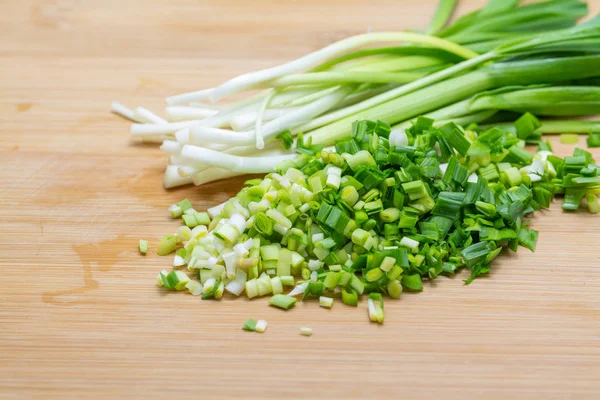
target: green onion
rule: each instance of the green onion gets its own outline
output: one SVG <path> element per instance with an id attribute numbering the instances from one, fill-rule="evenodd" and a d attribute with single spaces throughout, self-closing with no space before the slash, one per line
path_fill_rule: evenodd
<path id="1" fill-rule="evenodd" d="M 287 310 L 288 310 L 294 306 L 297 300 L 293 297 L 288 296 L 281 294 L 276 294 L 270 298 L 269 303 L 270 305 Z"/>
<path id="2" fill-rule="evenodd" d="M 575 134 L 571 134 L 565 133 L 567 134 L 561 134 L 560 137 L 560 142 L 563 144 L 577 144 L 579 140 L 579 135 Z"/>
<path id="3" fill-rule="evenodd" d="M 196 281 L 190 280 L 191 281 L 187 282 L 185 286 L 192 295 L 197 296 L 202 294 L 203 292 L 203 288 L 202 284 Z"/>
<path id="4" fill-rule="evenodd" d="M 256 231 L 263 236 L 267 237 L 271 236 L 273 232 L 273 229 L 275 222 L 268 217 L 264 213 L 260 212 L 254 216 L 254 221 L 253 226 Z"/>
<path id="5" fill-rule="evenodd" d="M 369 317 L 372 322 L 377 322 L 380 324 L 384 322 L 384 315 L 383 311 L 384 305 L 382 297 L 380 293 L 370 293 L 368 300 L 368 311 Z"/>
<path id="6" fill-rule="evenodd" d="M 252 331 L 252 332 L 256 331 L 256 325 L 257 323 L 255 319 L 249 318 L 244 324 L 242 328 L 243 330 L 248 331 Z"/>
<path id="7" fill-rule="evenodd" d="M 527 112 L 516 121 L 515 122 L 516 131 L 519 138 L 525 140 L 535 134 L 535 132 L 541 125 L 540 121 L 533 115 L 531 113 Z"/>
<path id="8" fill-rule="evenodd" d="M 370 236 L 368 232 L 360 228 L 355 230 L 352 234 L 352 242 L 357 245 L 362 246 L 364 246 L 370 238 Z"/>
<path id="9" fill-rule="evenodd" d="M 416 274 L 412 274 L 414 275 L 407 275 L 403 276 L 402 281 L 402 285 L 408 289 L 412 291 L 420 291 L 423 289 L 421 277 Z"/>
<path id="10" fill-rule="evenodd" d="M 177 236 L 173 235 L 169 235 L 164 237 L 160 239 L 158 248 L 158 252 L 157 252 L 159 256 L 164 256 L 169 254 L 175 250 L 177 243 Z"/>
<path id="11" fill-rule="evenodd" d="M 591 148 L 594 147 L 600 147 L 600 134 L 590 134 L 587 139 L 587 146 Z"/>
<path id="12" fill-rule="evenodd" d="M 264 333 L 267 328 L 267 322 L 264 320 L 258 320 L 256 323 L 255 327 L 255 331 L 260 333 Z"/>
<path id="13" fill-rule="evenodd" d="M 440 0 L 438 7 L 434 16 L 426 32 L 429 34 L 435 34 L 439 31 L 444 28 L 451 16 L 456 6 L 457 0 Z"/>
<path id="14" fill-rule="evenodd" d="M 342 291 L 342 302 L 347 305 L 353 306 L 357 306 L 358 304 L 358 297 L 357 293 L 350 288 L 343 288 Z"/>
<path id="15" fill-rule="evenodd" d="M 600 213 L 600 201 L 599 201 L 597 196 L 593 194 L 588 194 L 586 198 L 587 203 L 588 207 L 590 213 L 595 214 Z"/>
<path id="16" fill-rule="evenodd" d="M 382 270 L 378 268 L 374 268 L 366 272 L 365 277 L 365 279 L 369 282 L 374 282 L 379 280 L 384 274 Z"/>
<path id="17" fill-rule="evenodd" d="M 187 288 L 185 287 L 190 281 L 189 277 L 182 271 L 173 270 L 166 275 L 164 271 L 159 274 L 161 282 L 161 286 L 162 286 L 168 289 L 173 289 L 178 291 L 182 291 Z"/>
<path id="18" fill-rule="evenodd" d="M 538 231 L 522 228 L 518 234 L 518 238 L 519 244 L 527 248 L 533 252 L 535 248 L 538 236 Z"/>
<path id="19" fill-rule="evenodd" d="M 294 277 L 292 276 L 282 276 L 278 277 L 280 278 L 282 285 L 287 286 L 294 286 L 295 282 Z"/>
<path id="20" fill-rule="evenodd" d="M 324 296 L 320 296 L 319 299 L 319 303 L 321 307 L 327 308 L 331 308 L 333 305 L 334 299 L 329 297 Z"/>
<path id="21" fill-rule="evenodd" d="M 342 189 L 341 194 L 341 198 L 347 205 L 351 207 L 355 205 L 359 198 L 359 194 L 354 186 L 346 186 Z"/>
<path id="22" fill-rule="evenodd" d="M 198 224 L 197 220 L 195 216 L 196 215 L 183 215 L 182 217 L 183 221 L 187 227 L 192 228 L 196 227 Z"/>
<path id="23" fill-rule="evenodd" d="M 292 261 L 293 253 L 287 249 L 282 249 L 279 253 L 277 263 L 277 276 L 289 276 L 291 272 L 291 265 Z"/>
<path id="24" fill-rule="evenodd" d="M 139 243 L 139 251 L 140 253 L 145 255 L 147 253 L 148 249 L 148 241 L 146 240 L 141 240 L 140 238 Z"/>
<path id="25" fill-rule="evenodd" d="M 183 212 L 182 208 L 179 206 L 175 204 L 171 206 L 168 209 L 171 214 L 171 217 L 174 218 L 178 218 L 182 216 Z"/>
<path id="26" fill-rule="evenodd" d="M 388 223 L 394 222 L 400 219 L 401 213 L 399 209 L 395 208 L 388 208 L 380 212 L 380 218 L 385 222 L 390 222 Z"/>
<path id="27" fill-rule="evenodd" d="M 301 335 L 306 336 L 312 336 L 312 334 L 313 332 L 311 328 L 307 327 L 303 327 L 299 329 L 301 330 L 300 331 Z"/>
<path id="28" fill-rule="evenodd" d="M 390 280 L 386 287 L 387 292 L 390 297 L 394 299 L 395 299 L 399 298 L 402 293 L 402 286 L 399 280 Z"/>
<path id="29" fill-rule="evenodd" d="M 177 208 L 178 207 L 183 211 L 185 211 L 192 208 L 192 204 L 191 203 L 188 199 L 185 199 L 176 204 Z"/>
<path id="30" fill-rule="evenodd" d="M 209 225 L 210 223 L 210 218 L 208 214 L 209 213 L 203 212 L 199 213 L 195 213 L 194 215 L 198 226 L 199 225 Z"/>

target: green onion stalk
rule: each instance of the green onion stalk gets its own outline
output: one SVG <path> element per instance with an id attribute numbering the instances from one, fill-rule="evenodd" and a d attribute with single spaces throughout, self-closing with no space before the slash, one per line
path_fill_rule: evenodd
<path id="1" fill-rule="evenodd" d="M 595 74 L 579 74 L 569 69 L 560 80 L 560 57 L 592 56 L 597 53 L 599 43 L 597 18 L 576 26 L 577 21 L 587 13 L 587 3 L 577 0 L 553 0 L 524 5 L 512 0 L 490 0 L 485 7 L 465 15 L 450 23 L 457 1 L 441 0 L 426 33 L 408 32 L 376 32 L 350 37 L 283 65 L 238 76 L 216 87 L 169 97 L 166 120 L 141 107 L 132 111 L 117 103 L 110 109 L 134 122 L 130 130 L 133 140 L 162 143 L 161 148 L 169 157 L 169 165 L 165 172 L 165 187 L 172 187 L 191 183 L 200 184 L 241 174 L 239 166 L 256 163 L 255 172 L 271 172 L 277 160 L 260 163 L 257 158 L 288 156 L 292 151 L 280 148 L 279 139 L 284 136 L 288 147 L 287 131 L 294 137 L 300 134 L 313 143 L 331 144 L 337 139 L 348 135 L 350 123 L 361 118 L 377 119 L 395 124 L 459 103 L 482 92 L 514 85 L 557 84 L 568 86 L 568 80 L 595 78 Z M 471 112 L 437 118 L 438 124 L 455 119 L 462 124 L 488 122 L 501 108 L 482 104 L 471 104 Z M 210 157 L 205 160 L 189 156 L 206 150 L 227 156 L 248 157 L 225 165 L 215 162 L 219 157 Z M 259 93 L 239 101 L 224 104 L 212 103 L 238 93 L 259 89 Z M 587 59 L 590 64 L 580 68 L 594 69 L 593 59 Z M 591 109 L 582 109 L 582 114 L 589 115 Z M 592 81 L 587 86 L 595 86 L 598 82 Z M 203 148 L 197 151 L 188 146 Z"/>

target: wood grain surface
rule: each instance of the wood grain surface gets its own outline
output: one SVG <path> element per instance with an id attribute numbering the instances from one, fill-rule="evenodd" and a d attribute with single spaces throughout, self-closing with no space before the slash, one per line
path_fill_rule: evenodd
<path id="1" fill-rule="evenodd" d="M 0 308 L 0 399 L 116 399 L 120 398 L 277 399 L 600 399 L 600 219 L 583 212 L 563 214 L 558 203 L 533 218 L 533 226 L 541 231 L 537 252 L 500 256 L 490 276 L 465 287 L 461 275 L 427 284 L 424 291 L 387 302 L 384 326 L 369 323 L 364 302 L 356 309 L 336 303 L 330 311 L 309 300 L 287 313 L 267 306 L 267 299 L 207 301 L 181 293 L 167 293 L 154 286 L 155 275 L 172 260 L 154 255 L 158 238 L 175 230 L 177 224 L 165 212 L 169 204 L 188 196 L 199 210 L 220 203 L 240 189 L 243 178 L 168 191 L 161 187 L 165 159 L 154 146 L 130 144 L 127 123 L 107 112 L 112 99 L 161 111 L 166 96 L 208 87 L 235 75 L 287 61 L 349 35 L 367 31 L 424 27 L 434 10 L 435 0 L 337 1 L 243 0 L 117 0 L 6 0 L 0 3 Z M 265 334 L 243 332 L 240 328 L 247 317 L 266 319 L 270 324 Z M 152 251 L 145 258 L 137 254 L 137 239 L 148 238 Z M 483 0 L 462 0 L 461 13 L 483 4 Z M 313 337 L 299 336 L 301 326 L 313 327 Z M 566 156 L 573 147 L 556 145 L 557 152 Z M 597 12 L 600 1 L 590 2 Z"/>

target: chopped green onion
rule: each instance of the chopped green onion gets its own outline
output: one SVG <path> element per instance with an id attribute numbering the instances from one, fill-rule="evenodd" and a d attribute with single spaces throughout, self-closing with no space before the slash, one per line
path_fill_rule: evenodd
<path id="1" fill-rule="evenodd" d="M 511 167 L 507 169 L 502 171 L 501 171 L 500 175 L 505 184 L 510 187 L 514 187 L 520 185 L 523 179 L 521 174 L 519 170 L 515 167 Z"/>
<path id="2" fill-rule="evenodd" d="M 272 219 L 275 223 L 280 225 L 288 229 L 292 227 L 292 222 L 280 212 L 274 209 L 270 209 L 266 211 L 266 216 Z"/>
<path id="3" fill-rule="evenodd" d="M 260 333 L 264 333 L 267 328 L 267 321 L 263 320 L 258 320 L 255 325 L 255 331 Z"/>
<path id="4" fill-rule="evenodd" d="M 586 198 L 588 209 L 591 214 L 595 214 L 600 213 L 600 202 L 598 199 L 597 195 L 593 194 L 588 194 Z"/>
<path id="5" fill-rule="evenodd" d="M 202 294 L 203 292 L 203 288 L 202 284 L 196 281 L 190 280 L 185 286 L 192 295 L 197 296 Z"/>
<path id="6" fill-rule="evenodd" d="M 395 265 L 386 275 L 389 281 L 390 280 L 395 280 L 399 278 L 403 272 L 403 270 L 401 266 Z"/>
<path id="7" fill-rule="evenodd" d="M 270 305 L 287 310 L 288 310 L 294 306 L 296 302 L 296 298 L 281 294 L 276 294 L 270 298 L 269 303 Z"/>
<path id="8" fill-rule="evenodd" d="M 266 214 L 260 212 L 255 214 L 254 219 L 253 228 L 260 234 L 266 237 L 272 236 L 273 230 L 274 224 L 275 224 L 273 220 L 266 216 Z"/>
<path id="9" fill-rule="evenodd" d="M 295 282 L 294 277 L 292 276 L 282 276 L 278 277 L 280 278 L 282 285 L 287 286 L 294 286 Z"/>
<path id="10" fill-rule="evenodd" d="M 388 208 L 382 211 L 380 216 L 383 221 L 389 223 L 394 222 L 400 219 L 401 213 L 399 209 L 395 208 Z"/>
<path id="11" fill-rule="evenodd" d="M 190 281 L 189 277 L 182 271 L 173 270 L 167 274 L 164 273 L 164 271 L 160 273 L 160 277 L 162 282 L 162 286 L 169 289 L 173 289 L 179 291 L 186 289 L 186 286 Z"/>
<path id="12" fill-rule="evenodd" d="M 577 144 L 579 140 L 579 135 L 575 134 L 570 134 L 566 133 L 560 135 L 560 142 L 563 144 Z"/>
<path id="13" fill-rule="evenodd" d="M 164 256 L 169 254 L 175 250 L 178 241 L 176 235 L 169 235 L 160 239 L 158 248 L 158 252 L 157 252 L 159 256 Z"/>
<path id="14" fill-rule="evenodd" d="M 343 288 L 342 291 L 342 302 L 347 305 L 353 306 L 357 306 L 358 304 L 358 297 L 357 293 L 350 288 Z"/>
<path id="15" fill-rule="evenodd" d="M 169 210 L 170 213 L 172 218 L 178 218 L 182 216 L 183 212 L 182 208 L 180 206 L 173 204 L 175 205 L 170 206 L 168 210 Z"/>
<path id="16" fill-rule="evenodd" d="M 196 215 L 183 215 L 182 218 L 184 222 L 187 227 L 192 228 L 196 227 L 198 224 L 197 220 L 195 216 Z"/>
<path id="17" fill-rule="evenodd" d="M 312 336 L 312 334 L 313 332 L 311 328 L 307 327 L 303 327 L 299 329 L 301 330 L 300 331 L 301 335 L 306 336 Z"/>
<path id="18" fill-rule="evenodd" d="M 366 272 L 365 277 L 365 279 L 369 282 L 375 282 L 379 280 L 384 274 L 382 270 L 378 268 L 374 268 Z"/>
<path id="19" fill-rule="evenodd" d="M 344 187 L 341 192 L 341 198 L 347 205 L 351 207 L 355 205 L 359 198 L 359 195 L 355 187 L 350 185 Z"/>
<path id="20" fill-rule="evenodd" d="M 360 167 L 369 166 L 375 166 L 376 164 L 375 160 L 369 152 L 365 150 L 362 150 L 352 155 L 347 153 L 343 154 L 345 160 L 353 171 L 357 171 Z"/>
<path id="21" fill-rule="evenodd" d="M 400 242 L 399 244 L 402 246 L 406 247 L 416 252 L 419 246 L 419 242 L 408 237 L 403 237 Z"/>
<path id="22" fill-rule="evenodd" d="M 533 252 L 535 249 L 538 236 L 538 231 L 535 230 L 522 228 L 518 234 L 518 238 L 519 244 L 527 248 Z"/>
<path id="23" fill-rule="evenodd" d="M 191 203 L 188 199 L 185 199 L 176 204 L 177 208 L 178 207 L 183 211 L 185 211 L 192 208 L 192 204 Z"/>
<path id="24" fill-rule="evenodd" d="M 194 215 L 198 226 L 199 225 L 209 225 L 210 223 L 210 218 L 207 212 L 202 212 L 200 213 L 195 213 Z"/>
<path id="25" fill-rule="evenodd" d="M 413 275 L 407 275 L 403 276 L 402 281 L 402 285 L 408 289 L 414 291 L 419 291 L 423 289 L 421 278 L 419 275 L 415 274 Z"/>
<path id="26" fill-rule="evenodd" d="M 380 293 L 370 293 L 368 300 L 368 312 L 370 320 L 374 322 L 378 322 L 380 324 L 384 322 L 383 301 L 382 297 Z"/>
<path id="27" fill-rule="evenodd" d="M 587 146 L 591 148 L 596 147 L 600 147 L 600 134 L 598 133 L 590 133 L 587 139 Z"/>
<path id="28" fill-rule="evenodd" d="M 515 124 L 517 135 L 520 139 L 526 140 L 527 139 L 534 134 L 534 133 L 541 125 L 540 121 L 533 115 L 531 113 L 527 112 L 516 121 Z"/>
<path id="29" fill-rule="evenodd" d="M 395 266 L 396 260 L 395 258 L 387 256 L 385 256 L 385 257 L 382 261 L 379 267 L 382 271 L 387 273 L 388 272 Z"/>
<path id="30" fill-rule="evenodd" d="M 395 280 L 390 280 L 386 287 L 387 292 L 390 297 L 394 299 L 396 299 L 400 297 L 402 293 L 402 286 L 400 282 L 400 281 L 393 279 Z"/>
<path id="31" fill-rule="evenodd" d="M 319 302 L 320 306 L 326 308 L 330 308 L 333 306 L 334 300 L 333 298 L 328 297 L 324 296 L 320 296 L 319 298 Z"/>
<path id="32" fill-rule="evenodd" d="M 149 241 L 140 239 L 139 242 L 139 251 L 140 253 L 145 255 L 147 253 L 148 249 L 148 242 Z"/>
<path id="33" fill-rule="evenodd" d="M 278 256 L 277 265 L 277 276 L 289 276 L 291 272 L 291 266 L 293 254 L 290 250 L 286 249 L 281 249 Z"/>
<path id="34" fill-rule="evenodd" d="M 362 229 L 358 228 L 352 234 L 352 242 L 357 245 L 362 246 L 364 246 L 370 238 L 370 234 L 366 231 Z"/>
<path id="35" fill-rule="evenodd" d="M 242 328 L 243 330 L 248 331 L 252 331 L 252 332 L 256 331 L 256 329 L 257 321 L 251 318 L 248 318 L 248 319 L 244 324 Z"/>
<path id="36" fill-rule="evenodd" d="M 283 293 L 283 285 L 280 277 L 275 277 L 271 278 L 271 282 L 272 293 L 275 295 Z"/>
<path id="37" fill-rule="evenodd" d="M 231 225 L 222 225 L 218 230 L 214 232 L 215 236 L 229 244 L 235 243 L 240 235 L 238 230 Z"/>

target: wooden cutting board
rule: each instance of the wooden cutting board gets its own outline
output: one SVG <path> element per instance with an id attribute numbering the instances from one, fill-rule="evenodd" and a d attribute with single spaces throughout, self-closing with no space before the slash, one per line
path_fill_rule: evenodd
<path id="1" fill-rule="evenodd" d="M 464 274 L 427 284 L 424 291 L 386 302 L 386 322 L 381 326 L 369 323 L 364 302 L 354 309 L 338 303 L 329 311 L 312 302 L 301 303 L 288 313 L 267 307 L 267 299 L 207 301 L 181 293 L 168 293 L 154 286 L 155 275 L 172 260 L 154 255 L 158 238 L 177 229 L 165 208 L 186 196 L 200 209 L 222 202 L 241 188 L 242 178 L 168 191 L 161 188 L 164 158 L 155 146 L 130 144 L 127 123 L 107 111 L 112 100 L 161 112 L 166 96 L 208 87 L 235 75 L 287 61 L 349 35 L 365 32 L 424 27 L 434 10 L 434 0 L 340 1 L 205 1 L 201 0 L 7 1 L 0 5 L 0 238 L 0 399 L 232 398 L 303 399 L 328 398 L 361 399 L 388 398 L 427 399 L 600 399 L 600 218 L 583 212 L 563 214 L 558 203 L 533 218 L 532 225 L 541 231 L 537 252 L 500 256 L 491 275 L 464 287 Z M 270 325 L 264 335 L 240 330 L 246 318 L 266 319 Z M 137 239 L 148 238 L 152 251 L 145 258 L 137 253 Z M 482 5 L 483 1 L 462 1 L 461 13 Z M 557 154 L 568 155 L 574 146 L 556 145 Z M 301 326 L 313 327 L 313 337 L 299 336 Z M 598 11 L 600 1 L 590 3 Z"/>

